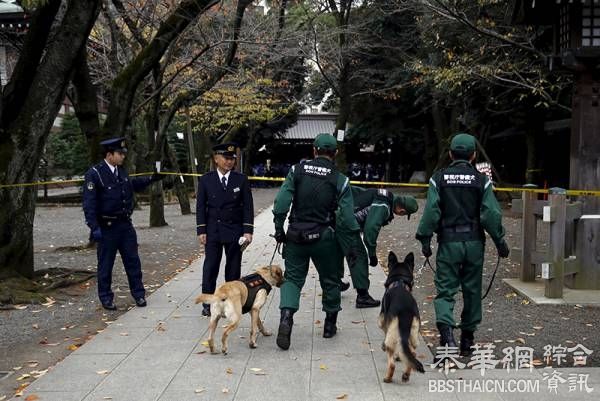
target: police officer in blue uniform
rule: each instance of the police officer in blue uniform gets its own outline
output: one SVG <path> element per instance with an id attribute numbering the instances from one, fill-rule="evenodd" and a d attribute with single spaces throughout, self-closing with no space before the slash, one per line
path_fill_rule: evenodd
<path id="1" fill-rule="evenodd" d="M 254 219 L 253 200 L 248 179 L 244 174 L 232 171 L 236 161 L 236 143 L 224 143 L 213 147 L 216 170 L 204 174 L 198 181 L 197 208 L 197 233 L 200 244 L 205 250 L 205 259 L 203 267 L 202 293 L 209 294 L 214 293 L 223 251 L 226 255 L 225 276 L 226 281 L 240 280 L 242 251 L 240 245 L 240 238 L 244 238 L 246 245 L 252 242 L 253 225 Z M 210 316 L 210 304 L 203 304 L 203 316 Z"/>
<path id="2" fill-rule="evenodd" d="M 86 223 L 90 229 L 92 239 L 97 242 L 98 267 L 97 271 L 98 291 L 99 298 L 104 309 L 111 310 L 117 309 L 113 301 L 114 294 L 111 289 L 112 272 L 117 250 L 120 253 L 127 276 L 131 294 L 135 300 L 137 306 L 146 307 L 145 291 L 142 281 L 141 263 L 138 253 L 137 235 L 131 221 L 131 216 L 133 212 L 133 192 L 138 192 L 143 190 L 153 182 L 164 178 L 156 173 L 150 177 L 129 178 L 126 170 L 122 167 L 127 151 L 124 136 L 107 140 L 100 143 L 105 151 L 105 159 L 91 168 L 86 172 L 83 193 L 83 207 Z"/>

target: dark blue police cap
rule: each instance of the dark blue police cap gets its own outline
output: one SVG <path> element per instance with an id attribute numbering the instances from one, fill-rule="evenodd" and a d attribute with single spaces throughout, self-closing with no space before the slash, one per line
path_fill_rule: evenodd
<path id="1" fill-rule="evenodd" d="M 236 152 L 237 144 L 233 143 L 223 143 L 217 145 L 212 148 L 215 154 L 220 154 L 226 157 L 231 157 L 236 158 L 237 156 Z"/>
<path id="2" fill-rule="evenodd" d="M 118 138 L 113 138 L 102 141 L 100 144 L 104 148 L 105 152 L 112 152 L 119 151 L 117 152 L 127 153 L 127 151 L 125 137 L 116 137 Z"/>

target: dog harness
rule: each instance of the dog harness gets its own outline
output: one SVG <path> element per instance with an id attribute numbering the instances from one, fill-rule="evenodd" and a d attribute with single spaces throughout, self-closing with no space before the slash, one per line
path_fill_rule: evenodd
<path id="1" fill-rule="evenodd" d="M 409 289 L 409 291 L 412 291 L 413 284 L 413 280 L 411 280 L 407 278 L 401 278 L 390 283 L 386 288 L 386 292 L 396 287 L 398 287 L 402 285 L 406 285 Z"/>
<path id="2" fill-rule="evenodd" d="M 258 273 L 254 273 L 240 278 L 240 279 L 246 286 L 248 290 L 248 295 L 245 303 L 242 307 L 242 313 L 244 314 L 250 311 L 254 303 L 256 295 L 260 289 L 265 289 L 268 295 L 273 287 Z"/>

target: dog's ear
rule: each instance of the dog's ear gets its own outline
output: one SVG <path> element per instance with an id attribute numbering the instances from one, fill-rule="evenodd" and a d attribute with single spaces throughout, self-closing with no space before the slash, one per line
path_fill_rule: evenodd
<path id="1" fill-rule="evenodd" d="M 411 271 L 413 270 L 414 266 L 414 255 L 411 251 L 405 258 L 404 261 L 404 263 L 410 267 Z"/>
<path id="2" fill-rule="evenodd" d="M 388 268 L 390 268 L 398 263 L 398 261 L 397 257 L 393 251 L 390 251 L 388 255 Z"/>

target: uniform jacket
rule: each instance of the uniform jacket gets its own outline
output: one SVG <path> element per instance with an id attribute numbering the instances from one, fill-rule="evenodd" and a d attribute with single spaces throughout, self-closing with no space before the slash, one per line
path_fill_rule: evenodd
<path id="1" fill-rule="evenodd" d="M 93 230 L 100 226 L 106 220 L 110 220 L 124 218 L 128 219 L 133 212 L 133 193 L 143 191 L 151 182 L 151 177 L 142 177 L 130 179 L 126 171 L 123 167 L 117 166 L 118 178 L 113 174 L 105 161 L 102 161 L 89 169 L 85 175 L 83 191 L 83 208 L 87 225 Z"/>
<path id="2" fill-rule="evenodd" d="M 480 173 L 468 162 L 464 160 L 455 160 L 450 166 L 435 173 L 430 180 L 425 208 L 417 230 L 416 238 L 424 244 L 429 244 L 433 233 L 437 233 L 439 243 L 444 232 L 450 231 L 450 241 L 460 241 L 462 236 L 466 236 L 471 233 L 451 232 L 453 227 L 465 227 L 471 225 L 477 230 L 484 230 L 489 234 L 496 245 L 502 243 L 505 233 L 502 223 L 502 215 L 500 207 L 493 193 L 492 183 L 486 175 Z M 482 242 L 485 238 L 482 231 L 478 237 Z"/>
<path id="3" fill-rule="evenodd" d="M 356 186 L 351 186 L 353 197 L 355 215 L 363 233 L 363 240 L 368 252 L 369 256 L 376 256 L 376 251 L 377 239 L 381 228 L 393 220 L 394 216 L 393 211 L 393 195 L 388 191 L 384 189 L 367 189 Z"/>
<path id="4" fill-rule="evenodd" d="M 230 172 L 226 191 L 222 186 L 216 171 L 212 171 L 203 175 L 198 181 L 197 210 L 196 216 L 197 222 L 197 234 L 207 234 L 207 240 L 215 239 L 220 242 L 237 242 L 240 236 L 246 233 L 252 234 L 254 218 L 253 200 L 248 180 L 245 175 L 234 171 Z"/>
<path id="5" fill-rule="evenodd" d="M 359 227 L 353 215 L 353 203 L 348 178 L 342 174 L 338 172 L 333 162 L 323 157 L 317 157 L 316 159 L 300 163 L 292 166 L 274 201 L 273 211 L 275 228 L 283 230 L 284 222 L 290 208 L 293 204 L 292 216 L 289 221 L 308 222 L 321 223 L 325 225 L 333 225 L 337 228 L 345 229 L 349 231 L 358 231 Z M 326 185 L 331 183 L 334 187 L 331 201 L 322 197 Z M 334 223 L 333 213 L 336 217 Z"/>

